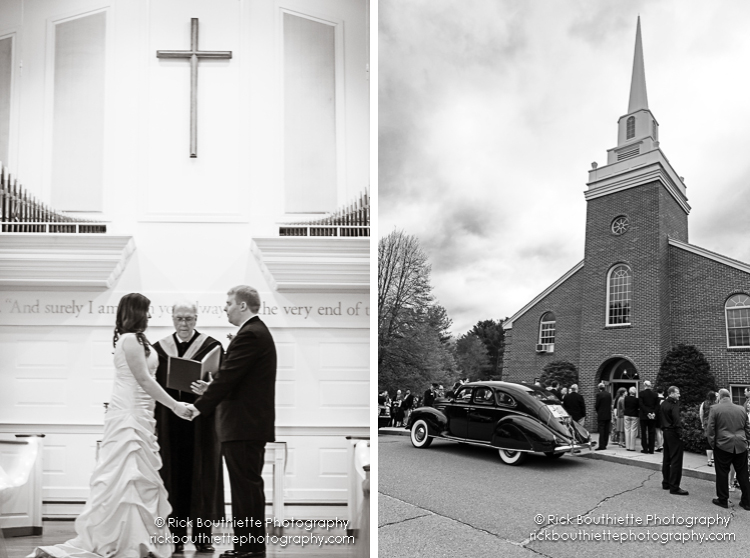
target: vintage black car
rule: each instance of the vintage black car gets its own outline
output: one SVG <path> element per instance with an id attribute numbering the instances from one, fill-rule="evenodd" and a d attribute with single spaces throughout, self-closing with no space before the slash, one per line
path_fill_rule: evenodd
<path id="1" fill-rule="evenodd" d="M 590 434 L 569 416 L 555 395 L 537 386 L 504 382 L 488 381 L 467 383 L 458 388 L 452 396 L 435 402 L 433 407 L 420 407 L 412 412 L 406 427 L 411 430 L 411 443 L 418 448 L 428 448 L 435 438 L 488 446 L 497 448 L 502 462 L 511 465 L 520 465 L 531 452 L 543 453 L 551 458 L 558 458 L 566 453 L 592 447 Z"/>

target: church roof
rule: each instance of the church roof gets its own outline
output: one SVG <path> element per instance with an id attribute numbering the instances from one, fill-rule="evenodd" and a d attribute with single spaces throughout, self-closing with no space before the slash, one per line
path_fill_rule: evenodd
<path id="1" fill-rule="evenodd" d="M 631 85 L 628 112 L 629 114 L 641 109 L 648 109 L 648 102 L 645 75 L 645 71 L 643 51 L 641 36 L 640 17 L 638 15 L 635 47 Z"/>
<path id="2" fill-rule="evenodd" d="M 704 257 L 714 261 L 750 274 L 750 264 L 739 261 L 691 244 L 682 242 L 675 239 L 669 238 L 669 245 Z"/>
<path id="3" fill-rule="evenodd" d="M 528 303 L 510 318 L 503 322 L 503 329 L 505 330 L 512 329 L 513 323 L 515 320 L 519 318 L 545 297 L 561 285 L 574 274 L 583 268 L 585 262 L 581 261 L 575 266 L 567 272 L 551 285 Z"/>

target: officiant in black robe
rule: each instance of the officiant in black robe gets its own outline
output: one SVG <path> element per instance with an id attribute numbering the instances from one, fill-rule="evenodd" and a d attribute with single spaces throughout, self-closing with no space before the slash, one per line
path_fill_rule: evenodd
<path id="1" fill-rule="evenodd" d="M 156 430 L 163 464 L 160 473 L 165 485 L 173 511 L 170 517 L 179 520 L 192 520 L 192 538 L 198 552 L 213 552 L 210 527 L 196 527 L 195 519 L 218 520 L 224 518 L 224 495 L 221 450 L 215 427 L 215 415 L 196 417 L 192 422 L 180 419 L 169 409 L 157 402 L 155 416 L 157 421 Z M 157 382 L 176 400 L 192 404 L 198 396 L 192 392 L 180 391 L 167 388 L 167 372 L 169 356 L 200 360 L 220 343 L 216 340 L 195 330 L 197 319 L 197 308 L 190 304 L 176 304 L 171 313 L 176 332 L 153 344 L 159 356 L 159 365 L 156 375 Z M 170 526 L 171 534 L 181 537 L 187 535 L 187 526 Z M 175 552 L 182 552 L 184 545 L 176 544 Z"/>

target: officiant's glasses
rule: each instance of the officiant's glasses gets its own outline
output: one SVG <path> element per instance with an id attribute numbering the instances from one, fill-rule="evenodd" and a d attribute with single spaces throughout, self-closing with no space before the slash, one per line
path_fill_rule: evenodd
<path id="1" fill-rule="evenodd" d="M 178 322 L 186 323 L 190 323 L 195 321 L 197 317 L 188 317 L 174 316 L 173 319 Z"/>

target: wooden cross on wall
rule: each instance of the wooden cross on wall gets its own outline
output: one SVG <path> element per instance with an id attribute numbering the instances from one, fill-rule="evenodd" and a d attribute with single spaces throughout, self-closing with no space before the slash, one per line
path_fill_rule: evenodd
<path id="1" fill-rule="evenodd" d="M 199 22 L 198 18 L 191 18 L 191 45 L 190 50 L 161 50 L 157 51 L 157 58 L 185 58 L 190 60 L 191 72 L 190 126 L 190 158 L 197 158 L 197 85 L 198 63 L 199 59 L 203 58 L 210 59 L 232 59 L 232 51 L 202 51 L 198 50 L 198 26 Z"/>

